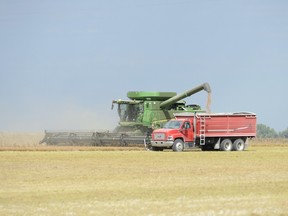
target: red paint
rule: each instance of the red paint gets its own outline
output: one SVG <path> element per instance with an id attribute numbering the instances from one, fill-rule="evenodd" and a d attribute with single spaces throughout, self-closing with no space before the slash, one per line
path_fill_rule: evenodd
<path id="1" fill-rule="evenodd" d="M 152 142 L 154 141 L 154 146 L 160 147 L 159 145 L 155 145 L 155 142 L 161 141 L 173 141 L 177 139 L 182 139 L 184 143 L 193 142 L 196 146 L 205 144 L 203 141 L 207 142 L 209 141 L 211 145 L 217 143 L 212 143 L 212 139 L 219 140 L 220 138 L 220 141 L 226 138 L 230 139 L 232 142 L 241 137 L 245 142 L 247 138 L 252 138 L 256 136 L 256 114 L 252 113 L 235 113 L 231 114 L 219 113 L 213 114 L 201 113 L 194 115 L 191 113 L 183 114 L 183 113 L 177 116 L 176 116 L 175 120 L 170 121 L 178 121 L 182 124 L 179 128 L 173 129 L 165 129 L 165 128 L 154 130 L 152 134 Z M 192 126 L 189 128 L 185 128 L 185 123 L 188 123 Z M 203 142 L 201 144 L 201 137 Z M 165 147 L 169 147 L 166 142 L 167 146 Z"/>

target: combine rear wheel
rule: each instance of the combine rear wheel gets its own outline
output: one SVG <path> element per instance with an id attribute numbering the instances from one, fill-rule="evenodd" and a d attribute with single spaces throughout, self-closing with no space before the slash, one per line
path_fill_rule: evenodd
<path id="1" fill-rule="evenodd" d="M 232 141 L 229 139 L 225 139 L 221 141 L 220 148 L 221 151 L 231 151 L 232 149 Z"/>
<path id="2" fill-rule="evenodd" d="M 243 151 L 245 148 L 245 141 L 244 143 L 243 139 L 239 138 L 240 139 L 236 139 L 233 143 L 232 150 L 235 151 Z"/>
<path id="3" fill-rule="evenodd" d="M 177 139 L 174 141 L 173 148 L 172 146 L 173 151 L 175 151 L 179 152 L 184 150 L 184 144 L 182 140 L 181 139 Z"/>

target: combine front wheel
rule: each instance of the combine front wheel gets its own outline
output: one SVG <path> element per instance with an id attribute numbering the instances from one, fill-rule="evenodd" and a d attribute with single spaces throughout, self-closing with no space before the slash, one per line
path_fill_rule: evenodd
<path id="1" fill-rule="evenodd" d="M 151 148 L 153 148 L 151 144 L 151 140 L 150 137 L 147 136 L 144 140 L 144 145 L 146 150 L 149 151 L 154 149 Z"/>

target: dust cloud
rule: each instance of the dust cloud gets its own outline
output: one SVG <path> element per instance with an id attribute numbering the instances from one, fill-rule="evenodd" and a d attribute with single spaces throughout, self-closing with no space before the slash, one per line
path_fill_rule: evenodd
<path id="1" fill-rule="evenodd" d="M 70 108 L 56 117 L 56 115 L 52 122 L 49 122 L 50 126 L 48 129 L 52 126 L 53 126 L 52 130 L 53 128 L 73 130 L 112 130 L 117 126 L 116 111 L 106 110 L 102 109 L 104 110 L 97 109 L 99 110 L 86 109 L 78 107 L 70 107 Z"/>

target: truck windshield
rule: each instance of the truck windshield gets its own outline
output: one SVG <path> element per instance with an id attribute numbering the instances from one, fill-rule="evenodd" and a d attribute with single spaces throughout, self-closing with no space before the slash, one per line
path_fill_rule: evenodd
<path id="1" fill-rule="evenodd" d="M 182 123 L 182 121 L 175 120 L 171 120 L 167 122 L 164 126 L 165 129 L 179 129 Z"/>

